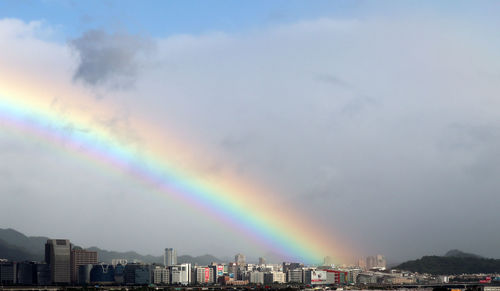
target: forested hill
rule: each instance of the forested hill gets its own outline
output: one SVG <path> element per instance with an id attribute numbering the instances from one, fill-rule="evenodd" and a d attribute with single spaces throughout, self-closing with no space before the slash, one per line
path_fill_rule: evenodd
<path id="1" fill-rule="evenodd" d="M 405 270 L 408 271 L 438 275 L 464 274 L 481 273 L 496 273 L 500 272 L 500 259 L 488 259 L 477 255 L 464 253 L 457 250 L 449 251 L 445 256 L 425 256 L 420 259 L 408 261 L 398 265 L 395 269 Z"/>

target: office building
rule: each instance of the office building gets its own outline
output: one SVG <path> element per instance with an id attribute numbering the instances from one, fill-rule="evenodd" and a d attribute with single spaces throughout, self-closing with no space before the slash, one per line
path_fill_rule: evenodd
<path id="1" fill-rule="evenodd" d="M 130 284 L 145 285 L 150 284 L 151 280 L 151 275 L 149 266 L 147 265 L 142 264 L 138 263 L 134 263 L 130 264 L 127 264 L 124 268 L 123 277 L 124 275 L 124 283 L 126 284 Z"/>
<path id="2" fill-rule="evenodd" d="M 182 265 L 171 266 L 170 269 L 171 280 L 171 284 L 186 285 L 191 284 L 192 280 L 191 279 L 191 264 L 180 264 Z"/>
<path id="3" fill-rule="evenodd" d="M 304 270 L 304 274 L 303 281 L 304 284 L 316 285 L 321 284 L 326 284 L 327 282 L 327 276 L 326 271 L 322 270 Z"/>
<path id="4" fill-rule="evenodd" d="M 283 283 L 285 283 L 285 274 L 286 273 L 273 271 L 274 272 L 268 272 L 264 274 L 264 284 Z"/>
<path id="5" fill-rule="evenodd" d="M 93 267 L 93 265 L 91 264 L 85 264 L 87 265 L 82 265 L 78 266 L 78 284 L 83 285 L 85 285 L 90 284 L 91 280 L 90 279 L 90 273 Z"/>
<path id="6" fill-rule="evenodd" d="M 286 273 L 287 273 L 288 270 L 300 269 L 304 267 L 305 266 L 301 263 L 291 262 L 283 262 L 282 267 L 282 271 Z"/>
<path id="7" fill-rule="evenodd" d="M 45 248 L 45 261 L 49 266 L 51 274 L 51 279 L 52 283 L 71 283 L 71 246 L 69 240 L 61 239 L 48 239 Z"/>
<path id="8" fill-rule="evenodd" d="M 368 256 L 366 259 L 366 268 L 369 269 L 378 269 L 385 270 L 386 266 L 386 260 L 384 256 L 379 254 L 378 255 L 372 256 Z"/>
<path id="9" fill-rule="evenodd" d="M 114 269 L 113 265 L 101 264 L 97 264 L 92 267 L 90 274 L 90 281 L 94 284 L 110 284 L 114 283 Z"/>
<path id="10" fill-rule="evenodd" d="M 71 252 L 71 259 L 70 257 L 71 265 L 71 282 L 73 283 L 77 283 L 78 281 L 78 267 L 82 265 L 86 265 L 90 264 L 95 265 L 98 263 L 98 256 L 96 251 L 91 251 L 80 249 L 72 249 Z"/>
<path id="11" fill-rule="evenodd" d="M 9 285 L 16 284 L 16 276 L 17 278 L 16 271 L 16 263 L 14 262 L 3 260 L 4 261 L 0 261 L 0 284 L 5 285 Z"/>
<path id="12" fill-rule="evenodd" d="M 118 264 L 114 266 L 115 268 L 115 283 L 118 284 L 123 284 L 124 282 L 124 277 L 125 265 Z"/>
<path id="13" fill-rule="evenodd" d="M 301 269 L 289 269 L 286 274 L 287 274 L 287 282 L 292 283 L 303 283 L 303 270 Z"/>
<path id="14" fill-rule="evenodd" d="M 171 248 L 166 248 L 164 254 L 164 264 L 166 267 L 171 266 L 177 265 L 177 253 L 175 249 Z"/>
<path id="15" fill-rule="evenodd" d="M 36 285 L 41 286 L 47 285 L 51 285 L 52 284 L 51 277 L 51 273 L 49 265 L 45 263 L 39 263 L 37 264 L 36 265 Z"/>
<path id="16" fill-rule="evenodd" d="M 195 275 L 196 283 L 199 284 L 209 284 L 214 283 L 214 269 L 209 267 L 196 267 L 195 270 Z"/>
<path id="17" fill-rule="evenodd" d="M 34 262 L 18 262 L 17 265 L 17 284 L 24 285 L 32 285 L 36 284 L 36 263 Z"/>
<path id="18" fill-rule="evenodd" d="M 157 266 L 153 269 L 153 283 L 156 284 L 169 284 L 170 282 L 169 273 L 169 269 L 165 267 Z"/>
<path id="19" fill-rule="evenodd" d="M 253 284 L 264 284 L 264 272 L 256 271 L 251 271 L 249 275 L 249 282 Z"/>
<path id="20" fill-rule="evenodd" d="M 240 253 L 239 253 L 235 255 L 235 262 L 237 266 L 244 266 L 246 263 L 246 259 L 245 255 L 244 255 Z"/>

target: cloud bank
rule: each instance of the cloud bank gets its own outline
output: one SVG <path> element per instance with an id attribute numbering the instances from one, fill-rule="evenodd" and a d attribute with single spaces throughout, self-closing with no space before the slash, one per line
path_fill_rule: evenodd
<path id="1" fill-rule="evenodd" d="M 349 20 L 321 19 L 273 27 L 240 35 L 217 33 L 201 35 L 182 35 L 152 39 L 156 53 L 149 55 L 142 41 L 132 36 L 91 31 L 67 45 L 50 43 L 30 34 L 23 37 L 17 31 L 31 31 L 30 24 L 17 23 L 18 29 L 4 28 L 10 23 L 0 22 L 0 42 L 24 48 L 24 53 L 36 55 L 37 46 L 26 48 L 23 43 L 26 39 L 67 52 L 76 49 L 80 57 L 76 58 L 69 52 L 60 65 L 89 86 L 117 84 L 126 90 L 107 90 L 104 98 L 132 117 L 176 129 L 176 137 L 196 148 L 192 159 L 211 157 L 204 169 L 198 169 L 200 175 L 219 175 L 231 173 L 266 186 L 286 205 L 300 208 L 303 214 L 318 220 L 325 229 L 351 241 L 365 254 L 384 253 L 392 260 L 401 260 L 432 253 L 441 254 L 452 247 L 495 257 L 500 236 L 486 226 L 500 220 L 496 207 L 499 203 L 499 127 L 500 60 L 498 37 L 478 32 L 481 26 L 462 31 L 457 20 L 417 19 L 379 19 Z M 177 223 L 184 210 L 143 194 L 145 190 L 118 176 L 110 179 L 63 157 L 64 153 L 40 148 L 14 133 L 2 133 L 0 144 L 8 150 L 2 151 L 2 200 L 1 219 L 13 227 L 35 232 L 31 219 L 11 219 L 13 213 L 32 211 L 58 226 L 59 231 L 83 243 L 95 244 L 97 237 L 104 247 L 134 248 L 144 252 L 159 253 L 165 244 L 185 247 L 185 252 L 224 255 L 229 252 L 249 251 L 243 246 L 227 246 L 228 232 L 201 223 Z M 36 209 L 41 205 L 48 206 L 47 194 L 68 206 L 62 213 L 76 213 L 76 222 L 94 234 L 90 237 Z M 151 231 L 153 237 L 148 243 L 127 238 L 130 228 Z M 30 62 L 9 63 L 7 59 L 18 51 L 0 52 L 0 64 L 30 68 Z M 82 203 L 93 208 L 90 216 L 70 205 L 76 197 L 85 197 Z M 53 83 L 63 83 L 85 92 L 86 88 L 66 77 L 54 77 Z M 41 172 L 53 159 L 61 161 L 57 168 Z M 197 238 L 205 235 L 213 238 L 209 244 L 200 246 Z M 94 223 L 107 218 L 110 223 L 96 229 Z M 52 51 L 45 51 L 38 59 L 54 58 Z M 154 231 L 160 226 L 169 232 Z M 141 142 L 147 143 L 147 136 L 142 136 Z"/>

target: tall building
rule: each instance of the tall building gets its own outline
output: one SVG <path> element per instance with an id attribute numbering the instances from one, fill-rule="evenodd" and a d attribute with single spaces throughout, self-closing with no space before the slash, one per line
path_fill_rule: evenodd
<path id="1" fill-rule="evenodd" d="M 265 265 L 266 263 L 266 262 L 265 258 L 261 257 L 259 257 L 259 265 Z"/>
<path id="2" fill-rule="evenodd" d="M 169 274 L 169 269 L 165 267 L 156 266 L 153 270 L 153 283 L 156 284 L 168 284 L 170 283 Z"/>
<path id="3" fill-rule="evenodd" d="M 78 276 L 79 275 L 78 270 L 79 266 L 86 265 L 90 264 L 95 265 L 98 263 L 98 259 L 97 252 L 95 251 L 91 251 L 80 249 L 75 249 L 71 250 L 71 282 L 74 283 L 79 283 Z"/>
<path id="4" fill-rule="evenodd" d="M 164 258 L 164 264 L 167 268 L 167 266 L 172 266 L 177 265 L 177 251 L 172 248 L 167 248 L 165 249 Z"/>
<path id="5" fill-rule="evenodd" d="M 196 267 L 195 270 L 195 279 L 197 284 L 207 284 L 214 283 L 214 269 L 209 267 Z"/>
<path id="6" fill-rule="evenodd" d="M 54 283 L 71 283 L 71 246 L 69 240 L 61 239 L 49 239 L 45 245 L 45 261 L 49 266 L 51 274 L 51 281 Z"/>
<path id="7" fill-rule="evenodd" d="M 246 263 L 246 259 L 245 255 L 244 255 L 240 253 L 239 253 L 235 255 L 235 261 L 236 265 L 240 266 L 244 266 Z"/>
<path id="8" fill-rule="evenodd" d="M 16 263 L 11 261 L 1 260 L 0 263 L 0 285 L 7 284 L 5 285 L 11 284 L 15 284 L 17 280 L 16 279 L 17 275 L 16 274 L 17 269 L 16 267 Z"/>
<path id="9" fill-rule="evenodd" d="M 380 269 L 385 269 L 386 267 L 386 260 L 384 256 L 379 254 L 375 255 L 377 256 L 368 256 L 366 259 L 366 268 L 369 269 L 377 268 Z"/>
<path id="10" fill-rule="evenodd" d="M 191 271 L 191 264 L 180 264 L 182 265 L 171 266 L 170 268 L 170 272 L 171 284 L 177 285 L 176 284 L 186 285 L 191 284 L 192 280 L 191 279 L 192 272 Z"/>

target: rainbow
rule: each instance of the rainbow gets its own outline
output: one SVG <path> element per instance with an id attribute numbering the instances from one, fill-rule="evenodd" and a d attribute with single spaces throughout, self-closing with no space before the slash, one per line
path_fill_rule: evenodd
<path id="1" fill-rule="evenodd" d="M 152 187 L 162 196 L 170 200 L 175 199 L 195 211 L 201 211 L 226 226 L 240 233 L 264 250 L 279 254 L 288 258 L 312 264 L 320 263 L 326 254 L 341 261 L 350 255 L 349 248 L 341 245 L 314 223 L 299 215 L 292 209 L 281 209 L 275 195 L 263 190 L 235 179 L 222 181 L 212 178 L 200 177 L 193 172 L 175 165 L 175 161 L 168 158 L 178 153 L 160 143 L 154 143 L 145 150 L 126 142 L 108 130 L 90 122 L 88 111 L 64 115 L 46 104 L 51 102 L 42 96 L 34 97 L 36 93 L 30 92 L 21 94 L 15 91 L 3 92 L 0 85 L 0 128 L 22 131 L 32 137 L 76 154 L 99 165 L 133 176 L 138 181 Z M 141 128 L 151 137 L 160 130 L 143 123 Z M 255 211 L 248 205 L 259 205 L 259 210 Z M 85 128 L 85 131 L 75 130 L 68 130 L 68 128 Z"/>

